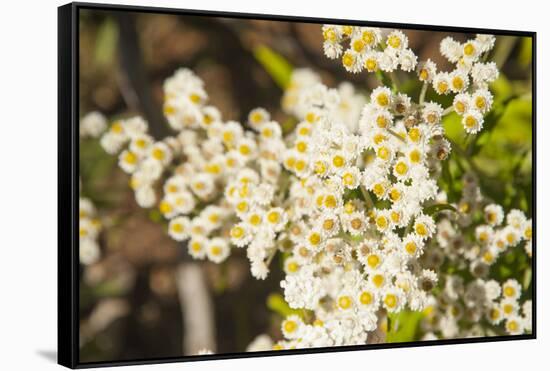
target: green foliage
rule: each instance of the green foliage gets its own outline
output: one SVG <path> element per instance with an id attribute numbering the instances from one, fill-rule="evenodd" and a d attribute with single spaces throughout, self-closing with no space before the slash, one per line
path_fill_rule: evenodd
<path id="1" fill-rule="evenodd" d="M 96 64 L 102 67 L 111 65 L 115 60 L 115 58 L 118 40 L 118 28 L 115 22 L 108 17 L 100 26 L 97 32 L 94 55 Z"/>
<path id="2" fill-rule="evenodd" d="M 253 52 L 255 58 L 264 68 L 278 86 L 284 91 L 290 84 L 293 67 L 284 57 L 266 46 L 260 46 L 255 48 Z"/>
<path id="3" fill-rule="evenodd" d="M 284 299 L 281 294 L 273 293 L 268 296 L 266 304 L 269 309 L 274 312 L 283 317 L 286 317 L 293 314 L 297 315 L 303 318 L 304 316 L 304 311 L 290 308 L 288 304 Z"/>
<path id="4" fill-rule="evenodd" d="M 424 211 L 424 213 L 431 216 L 437 213 L 444 211 L 452 211 L 456 212 L 457 211 L 455 207 L 449 204 L 435 204 L 427 207 Z"/>
<path id="5" fill-rule="evenodd" d="M 424 316 L 425 313 L 413 311 L 405 310 L 398 313 L 392 313 L 388 314 L 388 329 L 386 339 L 388 343 L 393 343 L 406 342 L 418 340 L 418 333 L 420 322 Z"/>

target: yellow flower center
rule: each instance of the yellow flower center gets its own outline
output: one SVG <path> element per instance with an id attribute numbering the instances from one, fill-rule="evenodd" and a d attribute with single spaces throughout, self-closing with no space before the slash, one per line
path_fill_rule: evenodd
<path id="1" fill-rule="evenodd" d="M 238 203 L 236 207 L 239 212 L 246 212 L 248 209 L 248 202 L 246 201 L 242 201 Z"/>
<path id="2" fill-rule="evenodd" d="M 396 211 L 392 211 L 390 216 L 391 216 L 392 221 L 395 223 L 399 223 L 400 219 L 401 221 L 401 216 L 400 212 Z"/>
<path id="3" fill-rule="evenodd" d="M 363 225 L 363 224 L 362 220 L 358 218 L 354 218 L 351 222 L 351 227 L 355 230 L 359 230 Z"/>
<path id="4" fill-rule="evenodd" d="M 344 66 L 349 68 L 354 64 L 355 60 L 354 56 L 351 53 L 347 52 L 343 55 L 342 60 L 342 62 Z"/>
<path id="5" fill-rule="evenodd" d="M 335 224 L 333 220 L 331 219 L 325 219 L 322 225 L 323 229 L 327 230 L 331 230 L 334 226 Z"/>
<path id="6" fill-rule="evenodd" d="M 366 305 L 368 305 L 372 303 L 373 299 L 373 295 L 369 292 L 363 291 L 360 296 L 360 300 L 361 304 Z"/>
<path id="7" fill-rule="evenodd" d="M 352 303 L 352 299 L 348 296 L 341 296 L 338 300 L 338 304 L 341 309 L 348 309 L 351 307 Z"/>
<path id="8" fill-rule="evenodd" d="M 413 242 L 411 241 L 405 244 L 405 249 L 408 254 L 412 255 L 416 252 L 417 248 L 416 244 Z"/>
<path id="9" fill-rule="evenodd" d="M 466 117 L 465 121 L 465 125 L 469 128 L 473 128 L 477 124 L 477 120 L 472 116 L 470 115 Z"/>
<path id="10" fill-rule="evenodd" d="M 419 150 L 417 149 L 413 149 L 409 154 L 409 159 L 414 163 L 419 163 L 421 159 L 421 154 Z"/>
<path id="11" fill-rule="evenodd" d="M 231 232 L 230 233 L 233 238 L 239 239 L 243 237 L 244 235 L 244 229 L 240 226 L 234 226 L 231 230 Z"/>
<path id="12" fill-rule="evenodd" d="M 426 236 L 428 233 L 428 231 L 425 225 L 426 224 L 421 223 L 417 223 L 415 226 L 415 230 L 418 235 L 421 236 Z"/>
<path id="13" fill-rule="evenodd" d="M 324 203 L 327 208 L 335 208 L 337 205 L 337 201 L 336 197 L 332 195 L 325 196 Z"/>
<path id="14" fill-rule="evenodd" d="M 217 256 L 221 255 L 221 254 L 223 250 L 220 246 L 214 245 L 216 246 L 212 246 L 210 250 L 212 255 Z"/>
<path id="15" fill-rule="evenodd" d="M 299 142 L 296 144 L 296 148 L 298 152 L 302 153 L 306 152 L 308 147 L 306 142 Z"/>
<path id="16" fill-rule="evenodd" d="M 159 205 L 159 210 L 162 212 L 160 213 L 166 214 L 170 213 L 172 211 L 172 207 L 170 203 L 164 200 L 165 201 L 161 201 L 161 202 Z"/>
<path id="17" fill-rule="evenodd" d="M 378 126 L 380 128 L 386 128 L 388 123 L 388 120 L 382 115 L 381 115 L 376 118 L 377 127 Z"/>
<path id="18" fill-rule="evenodd" d="M 246 156 L 250 154 L 251 152 L 250 146 L 242 144 L 244 145 L 239 146 L 239 151 L 242 155 Z"/>
<path id="19" fill-rule="evenodd" d="M 343 177 L 344 184 L 347 186 L 351 186 L 354 184 L 355 180 L 354 175 L 350 173 L 346 173 Z"/>
<path id="20" fill-rule="evenodd" d="M 381 229 L 385 229 L 388 225 L 388 221 L 386 217 L 384 216 L 378 216 L 376 219 L 376 225 Z"/>
<path id="21" fill-rule="evenodd" d="M 285 331 L 288 333 L 293 333 L 297 328 L 297 324 L 296 322 L 291 320 L 286 320 L 283 326 Z"/>
<path id="22" fill-rule="evenodd" d="M 447 92 L 448 90 L 448 83 L 444 81 L 439 81 L 437 85 L 437 89 L 438 93 L 443 94 Z"/>
<path id="23" fill-rule="evenodd" d="M 118 134 L 122 133 L 123 131 L 123 126 L 120 122 L 116 121 L 118 122 L 114 122 L 111 127 L 111 132 Z"/>
<path id="24" fill-rule="evenodd" d="M 399 200 L 401 197 L 401 193 L 397 188 L 393 188 L 390 192 L 390 197 L 394 202 Z"/>
<path id="25" fill-rule="evenodd" d="M 250 216 L 249 220 L 250 224 L 254 225 L 255 226 L 259 225 L 261 222 L 261 218 L 258 214 L 254 214 Z"/>
<path id="26" fill-rule="evenodd" d="M 380 274 L 375 274 L 372 279 L 373 284 L 377 287 L 379 288 L 380 287 L 384 284 L 384 276 Z"/>
<path id="27" fill-rule="evenodd" d="M 273 224 L 278 223 L 280 220 L 280 215 L 278 212 L 274 211 L 273 211 L 269 213 L 267 217 L 268 221 Z"/>
<path id="28" fill-rule="evenodd" d="M 297 160 L 294 167 L 297 171 L 302 171 L 304 170 L 306 166 L 306 162 L 303 160 Z"/>
<path id="29" fill-rule="evenodd" d="M 361 39 L 357 39 L 353 41 L 352 46 L 352 47 L 354 51 L 359 53 L 362 52 L 365 47 L 365 44 Z"/>
<path id="30" fill-rule="evenodd" d="M 452 84 L 454 89 L 458 90 L 462 90 L 464 87 L 464 80 L 459 76 L 455 76 L 452 80 Z"/>
<path id="31" fill-rule="evenodd" d="M 384 141 L 388 139 L 387 138 L 384 134 L 380 133 L 379 133 L 375 135 L 373 139 L 375 143 L 375 144 L 379 144 Z"/>
<path id="32" fill-rule="evenodd" d="M 372 58 L 368 58 L 365 62 L 365 67 L 369 72 L 373 72 L 377 70 L 378 65 L 376 60 Z"/>
<path id="33" fill-rule="evenodd" d="M 326 29 L 325 29 L 323 33 L 323 37 L 325 41 L 335 42 L 337 37 L 335 32 L 334 29 L 330 28 Z"/>
<path id="34" fill-rule="evenodd" d="M 321 240 L 321 238 L 319 234 L 317 233 L 313 233 L 309 236 L 309 240 L 310 244 L 315 246 L 319 244 Z"/>
<path id="35" fill-rule="evenodd" d="M 373 32 L 371 31 L 364 31 L 362 34 L 362 39 L 364 43 L 370 46 L 371 45 L 375 42 L 375 36 Z"/>
<path id="36" fill-rule="evenodd" d="M 389 96 L 385 93 L 381 93 L 376 97 L 376 101 L 380 106 L 385 107 L 389 105 Z"/>
<path id="37" fill-rule="evenodd" d="M 378 198 L 380 198 L 384 195 L 385 191 L 385 188 L 383 184 L 381 183 L 376 183 L 373 188 L 373 191 Z"/>
<path id="38" fill-rule="evenodd" d="M 171 228 L 173 232 L 178 233 L 182 233 L 184 230 L 184 228 L 182 224 L 180 223 L 173 223 Z"/>
<path id="39" fill-rule="evenodd" d="M 506 297 L 512 297 L 514 296 L 516 292 L 514 288 L 510 286 L 508 286 L 504 288 L 503 292 Z"/>
<path id="40" fill-rule="evenodd" d="M 464 113 L 466 108 L 464 103 L 461 101 L 457 101 L 454 106 L 457 113 L 462 114 Z"/>
<path id="41" fill-rule="evenodd" d="M 395 308 L 397 304 L 397 297 L 393 294 L 387 294 L 384 299 L 384 301 L 385 305 L 389 308 Z"/>
<path id="42" fill-rule="evenodd" d="M 388 160 L 390 156 L 390 152 L 388 148 L 386 147 L 380 147 L 379 149 L 378 147 L 377 154 L 378 158 L 382 159 L 383 160 Z"/>
<path id="43" fill-rule="evenodd" d="M 367 261 L 368 266 L 373 269 L 377 267 L 380 263 L 380 258 L 379 256 L 375 254 L 372 254 L 368 256 Z"/>
<path id="44" fill-rule="evenodd" d="M 419 73 L 419 77 L 421 81 L 425 81 L 428 80 L 429 76 L 429 73 L 427 69 L 423 68 L 422 68 Z"/>
<path id="45" fill-rule="evenodd" d="M 463 47 L 464 55 L 468 56 L 472 56 L 475 52 L 475 48 L 473 44 L 469 43 L 468 43 Z"/>
<path id="46" fill-rule="evenodd" d="M 296 262 L 292 261 L 287 266 L 288 271 L 292 273 L 298 272 L 299 266 Z"/>
<path id="47" fill-rule="evenodd" d="M 477 98 L 476 96 L 475 103 L 476 107 L 481 110 L 485 109 L 486 105 L 486 101 L 484 97 L 480 96 L 478 96 Z"/>
<path id="48" fill-rule="evenodd" d="M 165 154 L 163 150 L 160 148 L 154 148 L 152 152 L 152 157 L 159 161 L 161 161 L 165 158 Z"/>
<path id="49" fill-rule="evenodd" d="M 133 165 L 137 163 L 137 155 L 130 151 L 128 151 L 125 156 L 124 159 L 126 163 Z"/>
<path id="50" fill-rule="evenodd" d="M 195 241 L 191 244 L 191 249 L 196 252 L 198 252 L 198 251 L 202 250 L 202 246 L 199 242 Z"/>
<path id="51" fill-rule="evenodd" d="M 409 138 L 414 142 L 418 142 L 421 137 L 421 134 L 420 129 L 416 128 L 411 128 L 408 133 Z"/>
<path id="52" fill-rule="evenodd" d="M 333 159 L 333 165 L 338 168 L 343 167 L 345 163 L 345 159 L 341 156 L 340 155 L 336 155 Z"/>
<path id="53" fill-rule="evenodd" d="M 388 43 L 391 47 L 395 48 L 399 48 L 401 44 L 401 39 L 396 35 L 392 35 L 388 37 Z"/>
<path id="54" fill-rule="evenodd" d="M 400 175 L 404 175 L 407 173 L 408 169 L 408 167 L 406 163 L 402 162 L 398 162 L 395 168 L 396 172 Z"/>

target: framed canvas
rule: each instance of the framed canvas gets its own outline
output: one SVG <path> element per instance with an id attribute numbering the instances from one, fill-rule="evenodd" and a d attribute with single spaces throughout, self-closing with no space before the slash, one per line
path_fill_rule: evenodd
<path id="1" fill-rule="evenodd" d="M 58 346 L 59 364 L 73 368 L 341 351 L 527 339 L 536 338 L 535 144 L 536 70 L 536 36 L 534 32 L 386 23 L 371 19 L 349 20 L 202 11 L 99 4 L 71 3 L 58 8 L 59 62 Z"/>

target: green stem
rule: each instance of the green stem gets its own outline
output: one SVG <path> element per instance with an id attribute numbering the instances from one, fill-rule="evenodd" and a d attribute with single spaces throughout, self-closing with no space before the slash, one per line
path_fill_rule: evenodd
<path id="1" fill-rule="evenodd" d="M 374 207 L 374 203 L 368 192 L 364 186 L 362 185 L 361 184 L 360 189 L 362 194 L 365 201 L 370 209 L 373 209 Z"/>
<path id="2" fill-rule="evenodd" d="M 428 87 L 428 83 L 426 82 L 424 82 L 420 93 L 419 100 L 419 105 L 423 106 L 422 105 L 424 104 L 425 98 L 427 91 Z"/>
<path id="3" fill-rule="evenodd" d="M 406 141 L 397 133 L 391 129 L 387 129 L 388 132 L 395 137 L 404 143 L 406 143 Z"/>

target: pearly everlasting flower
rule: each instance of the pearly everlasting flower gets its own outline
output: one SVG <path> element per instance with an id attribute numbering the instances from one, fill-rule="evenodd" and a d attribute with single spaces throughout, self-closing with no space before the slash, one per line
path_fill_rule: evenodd
<path id="1" fill-rule="evenodd" d="M 79 129 L 79 133 L 81 138 L 89 137 L 93 138 L 97 138 L 104 132 L 107 127 L 107 119 L 100 112 L 94 111 L 85 115 L 80 121 Z"/>

